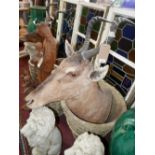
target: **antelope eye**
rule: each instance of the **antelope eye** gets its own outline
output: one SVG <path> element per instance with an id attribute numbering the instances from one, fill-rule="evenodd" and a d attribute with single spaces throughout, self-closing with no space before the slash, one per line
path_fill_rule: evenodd
<path id="1" fill-rule="evenodd" d="M 76 77 L 76 73 L 72 72 L 68 72 L 70 73 L 67 73 L 67 75 L 74 77 Z"/>
<path id="2" fill-rule="evenodd" d="M 74 73 L 70 74 L 74 77 L 76 76 L 76 73 Z"/>

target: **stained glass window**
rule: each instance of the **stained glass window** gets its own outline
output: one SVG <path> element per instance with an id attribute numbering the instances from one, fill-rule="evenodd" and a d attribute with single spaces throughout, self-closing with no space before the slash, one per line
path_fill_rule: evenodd
<path id="1" fill-rule="evenodd" d="M 53 35 L 56 37 L 57 30 L 58 22 L 57 24 L 58 14 L 56 13 L 59 9 L 59 1 L 61 0 L 54 0 L 53 3 L 52 7 L 51 5 L 52 9 L 52 16 L 55 18 L 53 22 L 52 20 L 52 27 L 51 27 Z"/>
<path id="2" fill-rule="evenodd" d="M 127 22 L 122 22 L 119 26 L 117 32 L 116 31 L 116 36 L 114 40 L 111 45 L 111 49 L 117 53 L 130 60 L 133 62 L 135 62 L 135 46 L 134 48 L 135 44 L 135 26 Z"/>
<path id="3" fill-rule="evenodd" d="M 111 55 L 109 55 L 108 59 L 108 63 L 110 66 L 109 72 L 108 73 L 105 79 L 106 81 L 118 89 L 120 93 L 125 97 L 130 88 L 135 78 L 135 70 L 132 68 Z M 117 53 L 133 62 L 135 62 L 135 26 L 130 24 L 126 22 L 124 22 L 120 24 L 116 33 L 116 36 L 114 40 L 111 45 L 111 49 Z"/>
<path id="4" fill-rule="evenodd" d="M 61 42 L 64 42 L 66 38 L 68 41 L 69 39 L 69 43 L 71 41 L 72 33 L 74 24 L 75 14 L 76 9 L 76 5 L 70 3 L 66 3 L 66 13 L 64 14 L 63 23 L 62 31 L 61 36 Z M 54 23 L 53 22 L 53 27 L 54 33 L 56 36 L 57 24 L 56 19 Z M 59 8 L 58 10 L 59 2 L 57 6 L 56 4 L 57 10 L 58 12 Z M 56 8 L 55 9 L 56 11 Z"/>
<path id="5" fill-rule="evenodd" d="M 72 35 L 73 30 L 74 22 L 75 17 L 76 5 L 68 3 L 66 3 L 66 10 L 67 12 L 64 16 L 63 22 L 62 37 L 65 39 L 69 40 L 70 43 Z"/>
<path id="6" fill-rule="evenodd" d="M 84 33 L 82 34 L 86 34 L 86 30 L 88 25 L 89 20 L 93 17 L 96 16 L 103 16 L 104 11 L 103 13 L 103 11 L 99 11 L 97 10 L 91 9 L 84 7 L 83 6 L 81 19 L 80 21 L 79 32 Z M 98 22 L 94 24 L 93 29 L 91 34 L 91 38 L 95 40 L 97 40 L 98 33 L 100 28 L 101 23 L 99 22 Z"/>
<path id="7" fill-rule="evenodd" d="M 79 32 L 83 34 L 86 34 L 86 30 L 88 25 L 89 20 L 93 17 L 98 16 L 103 16 L 104 12 L 105 11 L 99 11 L 94 9 L 86 8 L 88 7 L 83 7 L 80 21 Z M 94 24 L 91 34 L 91 38 L 94 40 L 97 40 L 98 35 L 100 28 L 101 24 L 102 23 L 98 22 Z M 76 49 L 77 51 L 83 44 L 85 39 L 79 36 L 78 35 Z M 94 46 L 91 42 L 89 48 L 94 48 Z"/>
<path id="8" fill-rule="evenodd" d="M 58 49 L 58 55 L 56 56 L 63 58 L 61 57 L 66 57 L 65 50 L 64 52 L 65 46 L 64 48 L 65 44 L 65 40 L 67 39 L 70 43 L 71 41 L 72 34 L 73 30 L 74 22 L 75 17 L 76 5 L 70 3 L 66 3 L 66 14 L 64 14 L 63 23 L 62 31 L 61 36 L 61 38 Z"/>

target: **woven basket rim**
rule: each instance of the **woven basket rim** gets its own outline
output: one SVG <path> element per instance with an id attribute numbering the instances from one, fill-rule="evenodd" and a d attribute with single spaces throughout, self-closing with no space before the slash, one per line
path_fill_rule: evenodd
<path id="1" fill-rule="evenodd" d="M 83 124 L 84 124 L 92 126 L 96 126 L 100 127 L 104 125 L 105 126 L 106 125 L 110 125 L 114 124 L 116 120 L 113 120 L 113 121 L 100 124 L 96 123 L 89 122 L 81 119 L 74 114 L 67 106 L 65 102 L 66 101 L 61 101 L 61 105 L 63 109 L 64 110 L 68 112 L 70 116 L 71 114 L 74 118 L 74 119 L 78 120 L 79 123 L 79 121 Z"/>
<path id="2" fill-rule="evenodd" d="M 105 125 L 103 126 L 110 125 L 111 125 L 115 123 L 117 119 L 116 117 L 114 120 L 113 120 L 109 122 L 106 122 L 101 124 L 89 122 L 81 119 L 77 116 L 70 110 L 66 104 L 67 103 L 63 100 L 62 102 L 61 100 L 61 105 L 64 111 L 67 111 L 68 115 L 70 115 L 79 122 L 82 123 L 84 123 L 91 126 L 95 126 L 94 125 L 99 127 Z M 103 83 L 109 87 L 113 90 L 113 96 L 114 94 L 116 99 L 119 95 L 119 99 L 122 100 L 122 104 L 124 101 L 124 106 L 126 105 L 125 101 L 123 97 L 119 91 L 117 90 L 115 90 L 117 89 L 106 82 L 107 81 L 102 80 L 98 82 L 98 83 L 101 88 L 101 84 L 103 84 Z M 122 108 L 122 110 L 121 113 L 123 110 Z"/>

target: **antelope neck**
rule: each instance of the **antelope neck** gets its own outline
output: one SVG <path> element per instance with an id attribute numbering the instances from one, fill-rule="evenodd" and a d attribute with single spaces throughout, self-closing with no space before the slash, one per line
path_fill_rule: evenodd
<path id="1" fill-rule="evenodd" d="M 95 83 L 91 83 L 90 86 L 86 86 L 88 87 L 81 89 L 84 91 L 82 91 L 77 95 L 73 96 L 72 98 L 66 99 L 67 104 L 72 107 L 73 105 L 74 107 L 78 101 L 79 104 L 76 105 L 80 106 L 78 105 L 80 104 L 84 104 L 86 101 L 87 99 L 87 101 L 90 100 L 91 96 L 92 98 L 92 94 L 99 93 L 97 92 L 101 90 L 97 90 L 99 89 L 97 87 L 99 86 Z M 72 104 L 73 103 L 75 104 Z"/>

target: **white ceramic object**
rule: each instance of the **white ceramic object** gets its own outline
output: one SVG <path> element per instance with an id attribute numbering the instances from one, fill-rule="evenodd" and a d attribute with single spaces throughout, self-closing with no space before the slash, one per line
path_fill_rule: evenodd
<path id="1" fill-rule="evenodd" d="M 64 155 L 104 155 L 105 150 L 104 146 L 99 137 L 93 134 L 89 134 L 86 132 L 84 133 L 79 136 L 78 137 L 75 141 L 72 147 L 66 150 L 65 149 Z"/>
<path id="2" fill-rule="evenodd" d="M 26 124 L 25 125 L 21 130 L 21 133 L 26 137 L 29 144 L 33 149 L 32 150 L 32 155 L 59 155 L 61 151 L 62 139 L 60 132 L 56 126 L 55 125 L 55 117 L 53 113 L 53 111 L 46 107 L 39 107 L 41 108 L 34 109 L 32 110 Z"/>

